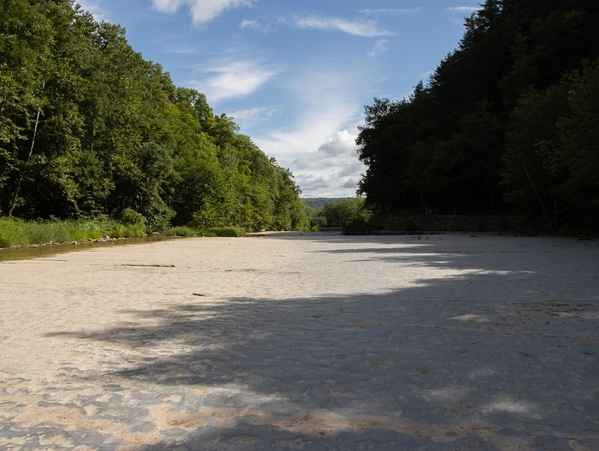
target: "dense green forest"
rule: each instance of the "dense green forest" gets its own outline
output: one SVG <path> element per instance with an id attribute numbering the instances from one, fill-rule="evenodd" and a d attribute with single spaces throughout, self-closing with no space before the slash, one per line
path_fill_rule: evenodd
<path id="1" fill-rule="evenodd" d="M 237 125 L 224 114 L 215 116 L 204 95 L 192 89 L 176 87 L 160 65 L 143 59 L 127 42 L 124 28 L 107 23 L 99 23 L 69 0 L 3 0 L 0 9 L 0 214 L 26 219 L 47 218 L 72 219 L 104 217 L 145 224 L 148 231 L 160 231 L 170 226 L 184 225 L 202 229 L 232 225 L 249 229 L 307 229 L 308 220 L 291 173 L 269 158 L 244 135 L 239 134 Z"/>
<path id="2" fill-rule="evenodd" d="M 599 35 L 599 4 L 594 0 L 486 0 L 479 11 L 466 20 L 466 31 L 457 49 L 442 61 L 426 84 L 420 83 L 407 100 L 375 99 L 373 105 L 366 107 L 366 121 L 357 139 L 360 158 L 368 167 L 358 191 L 366 196 L 366 204 L 378 213 L 423 212 L 428 208 L 435 213 L 513 213 L 523 215 L 530 226 L 540 230 L 560 228 L 599 231 Z"/>
<path id="3" fill-rule="evenodd" d="M 339 228 L 345 233 L 350 233 L 365 232 L 367 223 L 371 216 L 371 211 L 365 207 L 365 200 L 362 198 L 344 198 L 302 198 L 309 220 L 311 230 L 316 231 L 322 228 Z M 356 227 L 359 222 L 360 226 Z"/>
<path id="4" fill-rule="evenodd" d="M 316 198 L 303 198 L 301 199 L 305 206 L 315 209 L 321 209 L 325 207 L 325 205 L 330 204 L 347 201 L 353 198 L 350 197 L 336 198 L 327 198 L 320 197 Z"/>

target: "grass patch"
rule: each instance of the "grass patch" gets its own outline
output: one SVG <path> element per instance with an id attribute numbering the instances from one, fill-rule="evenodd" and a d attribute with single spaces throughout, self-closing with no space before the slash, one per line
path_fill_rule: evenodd
<path id="1" fill-rule="evenodd" d="M 246 233 L 244 228 L 230 227 L 222 227 L 218 228 L 210 228 L 205 232 L 205 236 L 210 237 L 240 237 L 245 236 Z"/>
<path id="2" fill-rule="evenodd" d="M 166 236 L 191 237 L 201 236 L 201 232 L 193 228 L 184 226 L 180 226 L 178 227 L 173 227 L 168 229 L 164 234 Z"/>
<path id="3" fill-rule="evenodd" d="M 245 236 L 246 232 L 244 228 L 231 227 L 220 227 L 210 228 L 204 231 L 190 227 L 184 226 L 177 227 L 171 227 L 163 234 L 167 236 L 192 237 L 204 236 L 207 237 L 238 237 Z"/>
<path id="4" fill-rule="evenodd" d="M 93 220 L 61 221 L 55 220 L 41 221 L 28 221 L 12 218 L 0 218 L 0 248 L 5 248 L 13 246 L 23 246 L 36 244 L 80 242 L 90 240 L 98 240 L 106 237 L 115 238 L 139 238 L 145 236 L 145 228 L 142 222 L 138 222 L 126 224 L 109 219 L 104 218 Z M 190 227 L 173 227 L 166 230 L 164 236 L 195 237 L 199 236 L 218 237 L 236 237 L 245 236 L 245 229 L 233 227 L 210 228 L 204 232 Z"/>
<path id="5" fill-rule="evenodd" d="M 83 241 L 91 239 L 100 239 L 108 236 L 112 238 L 131 238 L 142 237 L 146 234 L 143 225 L 139 224 L 124 225 L 108 219 L 65 221 L 52 220 L 48 221 L 27 221 L 11 218 L 0 218 L 0 247 L 21 246 L 34 244 L 59 243 L 66 243 L 76 241 Z"/>

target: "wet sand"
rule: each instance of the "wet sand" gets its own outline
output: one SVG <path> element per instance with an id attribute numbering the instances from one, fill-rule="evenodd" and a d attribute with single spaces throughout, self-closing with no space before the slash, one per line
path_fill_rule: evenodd
<path id="1" fill-rule="evenodd" d="M 31 260 L 0 263 L 0 450 L 263 450 L 267 449 L 342 450 L 599 450 L 599 243 L 562 239 L 454 235 L 359 237 L 277 234 L 250 238 L 183 239 L 142 245 L 99 248 Z"/>

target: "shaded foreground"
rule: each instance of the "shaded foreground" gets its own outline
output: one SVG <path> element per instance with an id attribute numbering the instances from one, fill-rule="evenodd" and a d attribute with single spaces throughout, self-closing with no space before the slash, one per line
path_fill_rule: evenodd
<path id="1" fill-rule="evenodd" d="M 10 450 L 30 449 L 167 450 L 302 449 L 307 450 L 413 449 L 428 450 L 590 450 L 599 448 L 599 250 L 598 243 L 549 238 L 477 237 L 458 235 L 364 237 L 279 235 L 240 239 L 186 239 L 135 246 L 103 248 L 42 259 L 0 263 L 0 448 Z"/>

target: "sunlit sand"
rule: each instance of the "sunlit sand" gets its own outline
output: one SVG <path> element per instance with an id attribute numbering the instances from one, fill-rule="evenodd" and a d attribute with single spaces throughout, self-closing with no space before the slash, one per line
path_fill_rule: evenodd
<path id="1" fill-rule="evenodd" d="M 364 237 L 301 234 L 275 235 L 247 238 L 186 239 L 148 244 L 94 249 L 32 260 L 0 263 L 0 449 L 112 450 L 357 449 L 506 450 L 599 449 L 599 243 L 569 239 L 452 235 Z"/>

